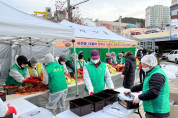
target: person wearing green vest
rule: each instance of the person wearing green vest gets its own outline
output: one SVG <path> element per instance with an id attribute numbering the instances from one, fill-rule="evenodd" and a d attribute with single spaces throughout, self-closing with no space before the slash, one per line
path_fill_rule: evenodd
<path id="1" fill-rule="evenodd" d="M 122 64 L 122 58 L 123 54 L 122 53 L 118 53 L 118 55 L 116 57 L 117 64 Z"/>
<path id="2" fill-rule="evenodd" d="M 110 53 L 106 53 L 106 58 L 105 56 L 104 63 L 105 63 L 109 64 L 114 67 L 114 63 L 113 65 L 111 55 Z"/>
<path id="3" fill-rule="evenodd" d="M 64 55 L 60 55 L 58 61 L 59 64 L 63 66 L 64 66 L 64 73 L 68 75 L 68 73 L 69 75 L 68 70 L 65 63 L 66 63 L 66 56 Z"/>
<path id="4" fill-rule="evenodd" d="M 86 63 L 84 59 L 84 56 L 83 55 L 79 55 L 78 59 L 80 60 L 77 60 L 77 69 L 83 68 Z"/>
<path id="5" fill-rule="evenodd" d="M 5 81 L 5 85 L 15 85 L 19 87 L 22 86 L 23 83 L 32 83 L 36 84 L 36 81 L 30 78 L 27 77 L 31 76 L 26 72 L 27 68 L 26 65 L 28 62 L 26 57 L 22 55 L 21 56 L 17 56 L 15 60 L 15 64 L 11 66 L 9 70 Z"/>
<path id="6" fill-rule="evenodd" d="M 165 73 L 158 65 L 156 57 L 153 55 L 146 55 L 141 59 L 142 69 L 146 72 L 146 76 L 144 82 L 136 86 L 135 86 L 126 92 L 125 93 L 142 91 L 142 94 L 138 95 L 140 96 L 135 96 L 133 103 L 139 103 L 141 99 L 143 102 L 144 111 L 146 112 L 145 116 L 147 117 L 145 118 L 167 118 L 170 114 L 169 95 L 169 87 L 167 75 Z"/>
<path id="7" fill-rule="evenodd" d="M 122 51 L 123 56 L 122 57 L 122 64 L 125 64 L 125 52 Z"/>
<path id="8" fill-rule="evenodd" d="M 39 63 L 37 58 L 35 57 L 31 57 L 31 58 L 28 63 L 27 73 L 29 73 L 30 77 L 40 77 L 38 78 L 43 79 L 43 73 L 44 69 L 42 65 Z"/>
<path id="9" fill-rule="evenodd" d="M 91 61 L 89 63 L 85 64 L 84 69 L 84 81 L 86 86 L 85 87 L 85 96 L 90 95 L 93 93 L 97 93 L 103 91 L 105 88 L 105 84 L 106 84 L 108 88 L 114 90 L 114 85 L 111 79 L 111 76 L 109 71 L 107 67 L 106 68 L 106 64 L 100 61 L 100 55 L 98 50 L 92 50 L 91 53 Z"/>
<path id="10" fill-rule="evenodd" d="M 54 56 L 53 58 L 52 54 L 49 53 L 45 55 L 45 63 L 44 80 L 47 85 L 48 83 L 49 90 L 50 90 L 48 102 L 46 105 L 46 108 L 52 112 L 55 115 L 60 112 L 62 112 L 64 111 L 66 106 L 65 107 L 65 102 L 68 90 L 67 84 L 64 73 L 64 67 L 61 65 L 55 62 L 54 61 Z"/>
<path id="11" fill-rule="evenodd" d="M 75 55 L 77 60 L 78 59 L 78 55 L 73 53 L 72 55 L 66 58 L 67 62 L 66 60 L 66 65 L 68 69 L 69 72 L 74 72 L 75 70 L 74 63 L 75 59 L 74 61 Z"/>

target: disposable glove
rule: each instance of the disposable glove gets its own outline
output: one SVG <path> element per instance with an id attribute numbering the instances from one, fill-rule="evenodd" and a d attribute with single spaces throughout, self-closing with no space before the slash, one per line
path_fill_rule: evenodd
<path id="1" fill-rule="evenodd" d="M 125 76 L 123 75 L 121 75 L 121 77 L 123 80 Z"/>
<path id="2" fill-rule="evenodd" d="M 133 99 L 133 104 L 136 104 L 134 105 L 139 104 L 140 100 L 138 96 L 139 95 L 135 96 L 134 101 Z"/>
<path id="3" fill-rule="evenodd" d="M 68 74 L 65 74 L 66 76 L 70 78 Z"/>
<path id="4" fill-rule="evenodd" d="M 128 89 L 123 93 L 126 94 L 130 94 L 132 92 L 130 91 L 132 90 Z"/>
<path id="5" fill-rule="evenodd" d="M 76 71 L 79 73 L 83 74 L 83 68 L 80 68 Z"/>
<path id="6" fill-rule="evenodd" d="M 90 88 L 89 91 L 89 95 L 90 97 L 93 93 L 94 94 L 93 88 Z"/>
<path id="7" fill-rule="evenodd" d="M 114 88 L 111 88 L 111 90 L 115 91 Z"/>
<path id="8" fill-rule="evenodd" d="M 37 80 L 41 80 L 41 78 L 39 77 L 33 76 L 35 77 L 31 77 L 34 81 L 36 79 Z"/>
<path id="9" fill-rule="evenodd" d="M 23 81 L 24 83 L 28 83 L 37 84 L 38 82 L 38 80 L 37 79 L 33 79 L 33 77 L 30 77 L 28 78 Z"/>
<path id="10" fill-rule="evenodd" d="M 15 108 L 11 106 L 6 106 L 8 107 L 8 111 L 7 111 L 6 115 L 8 115 L 12 113 L 15 113 L 13 114 L 17 115 L 16 109 Z"/>

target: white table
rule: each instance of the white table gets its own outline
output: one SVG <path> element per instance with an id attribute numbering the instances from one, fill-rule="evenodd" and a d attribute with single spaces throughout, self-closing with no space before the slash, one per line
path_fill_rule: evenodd
<path id="1" fill-rule="evenodd" d="M 89 114 L 82 117 L 81 118 L 118 118 L 118 116 L 108 113 L 104 112 L 104 110 L 101 110 L 97 112 L 93 112 Z M 117 106 L 117 108 L 119 108 L 122 113 L 122 114 L 121 118 L 127 118 L 134 113 L 137 109 L 133 109 L 129 110 L 125 108 L 116 102 L 116 103 L 113 104 Z M 75 114 L 69 110 L 66 111 L 61 113 L 56 116 L 58 118 L 80 118 L 79 116 Z M 119 88 L 115 90 L 121 93 L 126 92 L 124 91 L 128 89 L 123 88 Z M 140 93 L 131 93 L 134 95 L 138 95 L 142 93 Z M 140 107 L 142 104 L 143 103 L 140 103 Z M 113 106 L 108 106 L 111 107 Z"/>
<path id="2" fill-rule="evenodd" d="M 24 96 L 16 94 L 18 95 L 12 95 L 8 96 L 9 98 L 9 100 L 5 102 L 15 107 L 17 111 L 17 116 L 14 115 L 14 118 L 18 118 L 18 116 L 35 109 L 37 108 L 39 108 L 26 100 L 25 99 L 29 97 L 32 97 L 38 95 L 44 94 L 46 92 L 43 92 L 41 93 L 35 94 Z M 102 110 L 97 112 L 91 112 L 93 113 L 84 116 L 81 118 L 95 118 L 93 117 L 98 118 L 100 117 L 105 118 L 118 118 L 117 116 L 107 113 L 106 113 Z M 66 111 L 61 113 L 56 116 L 58 118 L 79 118 L 79 116 L 78 116 L 69 110 Z M 125 117 L 126 118 L 133 114 L 137 109 L 134 109 L 128 110 L 123 107 L 116 102 L 115 104 L 119 105 L 116 107 L 120 109 L 123 113 L 127 113 L 126 114 L 123 118 Z M 127 89 L 122 88 L 119 88 L 115 90 L 118 91 L 121 93 L 122 93 Z M 136 95 L 140 93 L 138 93 L 133 93 L 133 95 Z M 49 91 L 45 91 L 47 92 Z M 14 96 L 14 100 L 13 98 Z M 11 97 L 11 101 L 10 99 Z"/>

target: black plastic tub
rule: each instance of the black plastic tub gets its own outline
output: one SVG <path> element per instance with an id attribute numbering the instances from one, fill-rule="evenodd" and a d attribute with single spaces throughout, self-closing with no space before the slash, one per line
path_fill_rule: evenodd
<path id="1" fill-rule="evenodd" d="M 2 95 L 0 95 L 0 98 L 3 100 L 1 101 L 6 101 L 6 93 L 2 92 L 0 92 Z"/>
<path id="2" fill-rule="evenodd" d="M 100 110 L 102 110 L 105 105 L 105 100 L 101 98 L 94 96 L 90 96 L 82 98 L 88 101 L 92 104 L 92 111 L 96 112 Z"/>
<path id="3" fill-rule="evenodd" d="M 91 103 L 86 100 L 80 98 L 78 99 L 77 99 L 69 101 L 70 105 L 70 109 L 71 111 L 79 116 L 83 116 L 91 113 L 92 111 L 92 107 Z"/>
<path id="4" fill-rule="evenodd" d="M 133 100 L 125 100 L 122 98 L 118 97 L 118 103 L 120 104 L 127 109 L 134 109 L 139 107 L 139 104 L 133 104 Z M 126 94 L 127 97 L 133 99 L 135 96 L 131 94 Z"/>
<path id="5" fill-rule="evenodd" d="M 105 100 L 105 106 L 110 105 L 108 104 L 113 104 L 114 102 L 113 101 L 114 97 L 111 95 L 104 93 L 101 92 L 93 95 L 95 96 Z"/>
<path id="6" fill-rule="evenodd" d="M 4 90 L 8 96 L 9 95 L 14 94 L 16 92 L 18 92 L 18 87 L 10 88 L 5 88 L 5 85 L 4 88 L 3 86 Z"/>
<path id="7" fill-rule="evenodd" d="M 13 118 L 13 114 L 8 114 L 10 115 L 6 115 L 5 117 L 0 117 L 1 118 Z"/>
<path id="8" fill-rule="evenodd" d="M 113 96 L 113 102 L 117 102 L 118 100 L 118 94 L 120 94 L 120 92 L 114 91 L 110 89 L 105 89 L 107 90 L 102 91 L 102 93 L 105 93 Z"/>

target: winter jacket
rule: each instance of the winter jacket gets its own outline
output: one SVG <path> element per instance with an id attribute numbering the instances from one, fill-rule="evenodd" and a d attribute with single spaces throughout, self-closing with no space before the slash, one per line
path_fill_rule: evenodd
<path id="1" fill-rule="evenodd" d="M 162 87 L 163 86 L 165 82 L 165 78 L 162 74 L 158 73 L 154 74 L 153 74 L 149 82 L 149 91 L 146 92 L 146 93 L 139 95 L 139 99 L 142 100 L 152 100 L 158 97 Z M 140 84 L 131 88 L 131 91 L 134 92 L 142 91 L 143 86 L 143 82 L 142 84 Z M 158 117 L 168 117 L 170 113 L 149 113 L 149 112 L 147 113 Z M 151 70 L 147 72 L 148 74 Z"/>
<path id="2" fill-rule="evenodd" d="M 68 68 L 74 71 L 75 71 L 75 68 L 71 61 L 66 60 L 68 61 L 65 63 Z"/>
<path id="3" fill-rule="evenodd" d="M 125 64 L 125 68 L 123 72 L 121 73 L 124 75 L 125 75 L 123 83 L 124 88 L 128 88 L 129 89 L 133 87 L 135 78 L 136 63 L 136 59 L 133 55 L 129 55 L 126 59 Z"/>
<path id="4" fill-rule="evenodd" d="M 141 58 L 142 54 L 140 51 L 138 51 L 136 56 Z"/>

